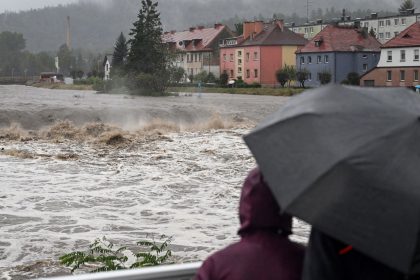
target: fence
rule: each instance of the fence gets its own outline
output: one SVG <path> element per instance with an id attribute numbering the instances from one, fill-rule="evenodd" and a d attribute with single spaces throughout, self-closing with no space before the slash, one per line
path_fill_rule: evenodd
<path id="1" fill-rule="evenodd" d="M 0 83 L 1 85 L 16 84 L 25 84 L 29 81 L 35 81 L 39 80 L 39 76 L 4 76 L 0 77 Z"/>
<path id="2" fill-rule="evenodd" d="M 190 264 L 169 265 L 152 267 L 134 270 L 127 270 L 90 274 L 53 278 L 44 278 L 41 280 L 191 280 L 201 265 L 201 263 L 188 263 Z"/>

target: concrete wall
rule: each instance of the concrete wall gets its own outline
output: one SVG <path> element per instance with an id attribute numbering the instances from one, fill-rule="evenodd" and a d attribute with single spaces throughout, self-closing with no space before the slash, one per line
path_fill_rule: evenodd
<path id="1" fill-rule="evenodd" d="M 276 71 L 280 69 L 284 66 L 283 59 L 283 54 L 282 47 L 276 46 L 265 46 L 261 48 L 261 74 L 260 83 L 263 85 L 274 85 L 278 84 L 276 76 Z"/>
<path id="2" fill-rule="evenodd" d="M 220 51 L 220 73 L 222 73 L 226 72 L 229 76 L 230 79 L 236 78 L 236 73 L 235 52 L 235 48 L 221 48 Z M 233 57 L 232 61 L 231 58 L 231 54 Z"/>

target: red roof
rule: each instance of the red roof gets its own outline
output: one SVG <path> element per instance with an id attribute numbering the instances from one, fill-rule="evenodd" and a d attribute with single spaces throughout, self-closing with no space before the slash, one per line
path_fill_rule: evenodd
<path id="1" fill-rule="evenodd" d="M 369 34 L 365 35 L 358 29 L 351 27 L 328 25 L 301 49 L 296 52 L 299 53 L 326 52 L 343 52 L 366 51 L 371 51 L 380 52 L 381 43 L 377 39 Z"/>
<path id="2" fill-rule="evenodd" d="M 384 48 L 393 47 L 403 47 L 416 46 L 420 46 L 420 22 L 416 22 L 403 31 L 398 35 L 389 41 L 383 46 Z"/>
<path id="3" fill-rule="evenodd" d="M 214 28 L 207 28 L 201 27 L 191 28 L 190 30 L 178 32 L 165 32 L 163 36 L 164 42 L 170 44 L 178 50 L 185 51 L 212 51 L 211 46 L 210 46 L 221 32 L 227 28 L 226 26 L 222 25 L 215 25 Z"/>

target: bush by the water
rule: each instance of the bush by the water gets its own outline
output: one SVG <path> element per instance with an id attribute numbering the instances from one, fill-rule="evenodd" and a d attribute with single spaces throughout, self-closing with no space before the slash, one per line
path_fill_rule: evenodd
<path id="1" fill-rule="evenodd" d="M 168 249 L 171 239 L 165 236 L 161 236 L 162 243 L 158 244 L 155 240 L 149 241 L 141 241 L 137 242 L 136 251 L 125 246 L 117 246 L 107 239 L 105 237 L 96 239 L 89 247 L 89 249 L 85 251 L 78 251 L 67 254 L 60 257 L 60 263 L 71 268 L 72 274 L 75 270 L 85 268 L 87 264 L 97 267 L 91 271 L 92 273 L 96 272 L 111 271 L 116 270 L 131 269 L 143 267 L 160 265 L 168 262 L 168 261 L 172 254 L 172 251 Z"/>

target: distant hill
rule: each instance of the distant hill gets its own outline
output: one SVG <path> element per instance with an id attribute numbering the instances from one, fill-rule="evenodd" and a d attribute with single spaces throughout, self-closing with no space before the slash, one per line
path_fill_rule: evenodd
<path id="1" fill-rule="evenodd" d="M 65 41 L 66 36 L 65 31 L 66 17 L 71 16 L 72 42 L 73 47 L 101 51 L 112 50 L 115 41 L 121 31 L 127 34 L 131 27 L 132 23 L 136 18 L 140 5 L 140 0 L 84 0 L 80 3 L 34 10 L 17 13 L 10 13 L 0 14 L 0 31 L 15 31 L 23 34 L 26 39 L 27 49 L 31 51 L 56 51 Z M 244 0 L 161 0 L 159 4 L 164 30 L 177 30 L 200 24 L 212 24 L 216 22 L 224 22 L 232 24 L 244 18 L 250 19 L 257 18 L 269 18 L 276 14 L 296 22 L 303 21 L 306 16 L 306 1 L 284 0 L 262 0 L 258 1 Z M 320 17 L 320 12 L 340 15 L 341 9 L 346 8 L 356 11 L 359 7 L 366 10 L 360 10 L 354 14 L 366 13 L 384 9 L 396 11 L 399 4 L 392 0 L 372 0 L 368 1 L 356 0 L 348 0 L 344 2 L 336 0 L 319 0 L 311 13 L 312 17 Z M 420 0 L 416 0 L 417 6 L 420 6 Z"/>

